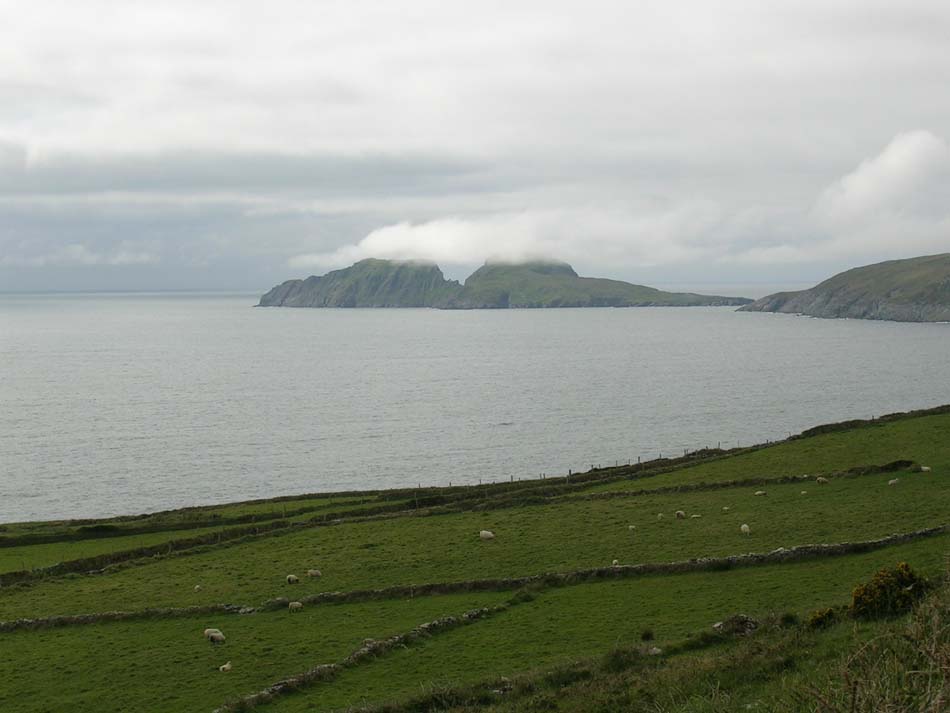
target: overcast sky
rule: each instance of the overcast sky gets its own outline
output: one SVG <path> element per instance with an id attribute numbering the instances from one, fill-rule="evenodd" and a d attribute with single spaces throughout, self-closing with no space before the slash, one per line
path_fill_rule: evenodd
<path id="1" fill-rule="evenodd" d="M 582 273 L 655 284 L 797 283 L 815 281 L 852 265 L 950 250 L 950 5 L 945 1 L 637 2 L 399 1 L 57 2 L 0 0 L 0 290 L 231 288 L 261 290 L 287 278 L 318 274 L 369 256 L 435 259 L 450 277 L 462 277 L 487 258 L 552 257 L 569 261 Z"/>

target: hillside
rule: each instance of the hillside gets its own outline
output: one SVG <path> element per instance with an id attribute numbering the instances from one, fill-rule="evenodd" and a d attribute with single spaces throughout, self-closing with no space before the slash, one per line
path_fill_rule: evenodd
<path id="1" fill-rule="evenodd" d="M 907 619 L 857 621 L 846 610 L 856 584 L 901 561 L 938 582 L 950 550 L 950 406 L 817 428 L 778 444 L 725 451 L 709 449 L 684 456 L 541 479 L 521 480 L 508 473 L 483 473 L 484 485 L 305 495 L 83 522 L 14 523 L 0 526 L 0 707 L 5 713 L 157 711 L 367 711 L 492 713 L 548 710 L 719 711 L 732 710 L 811 711 L 808 701 L 864 642 L 889 635 L 897 647 Z M 714 631 L 712 626 L 740 612 L 760 623 L 747 637 Z M 946 674 L 897 649 L 918 682 L 925 673 L 946 687 Z M 201 633 L 209 626 L 225 632 L 225 644 L 212 646 Z M 910 622 L 926 645 L 930 615 Z M 893 710 L 870 705 L 827 710 Z M 479 530 L 492 530 L 495 539 L 481 540 Z M 896 681 L 902 672 L 888 666 L 886 674 Z"/>
<path id="2" fill-rule="evenodd" d="M 459 290 L 459 284 L 454 281 L 447 281 L 438 266 L 428 263 L 365 259 L 345 269 L 333 271 L 323 276 L 312 276 L 302 280 L 289 280 L 273 288 L 261 298 L 259 306 L 312 307 L 350 307 L 373 308 L 396 307 L 433 307 L 441 305 Z"/>
<path id="3" fill-rule="evenodd" d="M 569 264 L 558 262 L 528 262 L 519 264 L 489 263 L 481 267 L 466 280 L 462 289 L 448 307 L 465 309 L 478 308 L 618 307 L 653 306 L 741 305 L 750 301 L 741 298 L 665 292 L 654 288 L 608 279 L 580 277 Z"/>
<path id="4" fill-rule="evenodd" d="M 802 314 L 815 317 L 887 320 L 915 322 L 950 321 L 950 253 L 884 262 L 852 269 L 834 276 L 808 290 L 773 294 L 741 307 L 742 311 L 776 312 Z"/>
<path id="5" fill-rule="evenodd" d="M 429 307 L 445 309 L 484 309 L 517 308 L 666 306 L 741 305 L 752 301 L 744 298 L 666 292 L 652 288 L 614 280 L 581 277 L 566 263 L 537 261 L 516 264 L 488 263 L 471 275 L 463 286 L 445 279 L 440 269 L 433 264 L 367 259 L 341 270 L 333 271 L 322 277 L 312 276 L 303 280 L 290 280 L 273 288 L 261 298 L 259 306 L 312 307 Z"/>

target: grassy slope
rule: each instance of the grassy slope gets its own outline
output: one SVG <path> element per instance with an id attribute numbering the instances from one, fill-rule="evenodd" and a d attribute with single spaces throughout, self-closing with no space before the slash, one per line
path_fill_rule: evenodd
<path id="1" fill-rule="evenodd" d="M 830 485 L 769 485 L 767 498 L 754 497 L 750 488 L 555 503 L 423 518 L 409 517 L 320 527 L 131 567 L 106 575 L 61 577 L 30 587 L 0 588 L 0 619 L 48 614 L 225 602 L 253 604 L 270 597 L 398 583 L 453 580 L 600 566 L 616 557 L 627 563 L 771 549 L 809 542 L 867 538 L 944 522 L 950 509 L 950 415 L 918 418 L 805 439 L 640 481 L 612 483 L 611 489 L 833 470 L 909 457 L 934 467 L 933 473 L 900 474 L 898 486 L 887 487 L 888 474 L 834 480 Z M 470 681 L 551 665 L 570 657 L 599 654 L 618 642 L 630 644 L 644 627 L 651 627 L 665 643 L 733 612 L 803 611 L 846 601 L 851 587 L 881 565 L 905 558 L 924 571 L 937 572 L 950 545 L 950 537 L 943 536 L 866 554 L 762 568 L 604 582 L 551 590 L 499 616 L 437 637 L 424 644 L 391 654 L 274 705 L 289 710 L 323 710 L 331 704 L 414 694 L 435 680 Z M 192 654 L 191 631 L 212 624 L 261 639 L 243 653 L 269 667 L 257 678 L 241 680 L 241 693 L 318 663 L 338 652 L 320 649 L 324 630 L 350 633 L 378 637 L 466 607 L 452 607 L 450 596 L 410 600 L 313 607 L 295 618 L 282 612 L 210 622 L 176 619 L 0 634 L 3 652 L 0 675 L 0 710 L 83 710 L 113 691 L 143 710 L 206 710 L 238 691 L 221 691 L 218 655 L 199 638 Z M 314 566 L 324 569 L 325 578 L 288 588 L 282 576 Z M 702 513 L 702 519 L 677 521 L 670 514 L 677 509 Z M 484 526 L 497 530 L 495 542 L 481 543 L 475 533 Z M 227 644 L 228 659 L 245 639 L 242 634 Z M 49 687 L 50 671 L 66 671 L 62 682 Z M 738 535 L 740 521 L 754 526 L 751 538 Z M 404 613 L 418 604 L 425 616 Z"/>
<path id="2" fill-rule="evenodd" d="M 336 681 L 314 687 L 309 695 L 291 696 L 263 709 L 283 712 L 308 710 L 309 703 L 318 700 L 321 711 L 364 702 L 405 698 L 430 686 L 469 683 L 526 669 L 548 667 L 601 653 L 613 646 L 627 646 L 637 643 L 644 628 L 652 629 L 661 648 L 737 612 L 778 613 L 788 611 L 803 615 L 822 604 L 847 602 L 852 585 L 880 567 L 907 559 L 923 572 L 939 575 L 944 564 L 940 548 L 946 549 L 950 539 L 945 537 L 937 548 L 933 543 L 917 543 L 840 560 L 812 562 L 735 571 L 646 578 L 638 581 L 604 582 L 548 591 L 529 604 L 524 604 L 477 625 L 448 632 L 420 646 L 402 650 L 365 666 L 345 672 Z"/>
<path id="3" fill-rule="evenodd" d="M 0 669 L 0 709 L 7 713 L 15 711 L 60 711 L 100 713 L 131 710 L 182 711 L 209 710 L 229 699 L 256 691 L 279 679 L 318 664 L 338 661 L 359 647 L 364 638 L 391 636 L 442 616 L 500 602 L 503 595 L 469 594 L 391 602 L 384 608 L 371 604 L 353 604 L 306 609 L 297 615 L 282 611 L 250 616 L 226 616 L 98 624 L 90 626 L 19 632 L 4 635 Z M 219 627 L 227 636 L 226 644 L 216 648 L 204 640 L 202 632 L 205 627 Z M 125 685 L 114 697 L 101 695 L 120 681 Z M 233 670 L 226 675 L 215 670 L 229 660 Z"/>
<path id="4" fill-rule="evenodd" d="M 105 575 L 49 580 L 25 590 L 0 589 L 0 619 L 112 609 L 135 609 L 144 601 L 153 606 L 178 606 L 217 602 L 252 604 L 289 593 L 283 576 L 319 566 L 325 577 L 316 581 L 306 580 L 291 591 L 305 593 L 384 587 L 392 585 L 524 575 L 606 566 L 616 557 L 626 564 L 665 561 L 749 551 L 766 552 L 780 546 L 872 538 L 945 523 L 950 509 L 950 481 L 930 474 L 905 474 L 897 488 L 886 484 L 892 473 L 835 481 L 824 486 L 792 484 L 769 487 L 767 497 L 755 497 L 751 488 L 587 501 L 420 518 L 398 518 L 317 528 L 182 557 L 175 557 Z M 498 539 L 485 544 L 476 537 L 481 528 L 493 529 Z M 672 512 L 682 508 L 703 518 L 676 521 Z M 740 523 L 749 523 L 754 533 L 748 539 L 738 532 Z M 191 591 L 196 583 L 203 586 L 201 593 Z M 809 495 L 798 495 L 805 486 Z"/>
<path id="5" fill-rule="evenodd" d="M 950 474 L 950 413 L 910 419 L 882 422 L 848 431 L 836 432 L 785 442 L 733 458 L 728 458 L 683 469 L 655 478 L 614 483 L 593 487 L 588 492 L 628 490 L 703 482 L 725 481 L 741 477 L 800 475 L 844 470 L 856 466 L 884 463 L 900 459 L 909 459 L 932 467 L 934 473 Z"/>

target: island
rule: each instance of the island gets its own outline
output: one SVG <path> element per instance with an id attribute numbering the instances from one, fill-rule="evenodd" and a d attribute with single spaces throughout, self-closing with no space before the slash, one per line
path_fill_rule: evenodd
<path id="1" fill-rule="evenodd" d="M 741 307 L 739 311 L 773 312 L 790 313 L 825 318 L 842 318 L 920 322 L 950 322 L 950 253 L 888 261 L 852 269 L 838 274 L 808 290 L 772 294 Z"/>
<path id="2" fill-rule="evenodd" d="M 466 279 L 464 284 L 446 279 L 438 266 L 430 262 L 385 260 L 370 258 L 325 275 L 287 281 L 273 288 L 261 297 L 259 306 L 327 308 L 331 307 L 477 309 L 592 307 L 693 306 L 740 306 L 753 301 L 746 298 L 669 292 L 616 280 L 580 277 L 569 264 L 556 261 L 533 261 L 518 263 L 488 262 Z"/>

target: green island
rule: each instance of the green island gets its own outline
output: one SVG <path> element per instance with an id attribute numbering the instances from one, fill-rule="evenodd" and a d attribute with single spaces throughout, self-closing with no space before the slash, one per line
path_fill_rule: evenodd
<path id="1" fill-rule="evenodd" d="M 303 495 L 97 520 L 0 524 L 0 708 L 4 713 L 148 711 L 343 711 L 489 713 L 616 710 L 649 712 L 946 710 L 950 654 L 950 405 L 927 410 L 817 427 L 780 442 L 732 450 L 706 449 L 677 457 L 539 479 L 497 478 L 482 485 Z M 208 628 L 222 632 L 222 644 L 205 637 Z"/>
<path id="2" fill-rule="evenodd" d="M 304 279 L 289 280 L 273 288 L 260 298 L 259 306 L 310 307 L 359 307 L 364 308 L 425 307 L 443 309 L 494 309 L 517 308 L 686 306 L 737 306 L 750 303 L 751 299 L 669 292 L 616 280 L 581 277 L 567 263 L 552 261 L 532 261 L 520 263 L 486 263 L 465 280 L 464 284 L 446 279 L 438 265 L 422 262 L 371 259 L 362 260 L 347 268 Z"/>
<path id="3" fill-rule="evenodd" d="M 815 317 L 865 319 L 916 322 L 950 322 L 950 253 L 883 262 L 852 269 L 838 274 L 808 290 L 772 294 L 741 307 L 741 311 L 775 312 L 799 314 Z"/>

